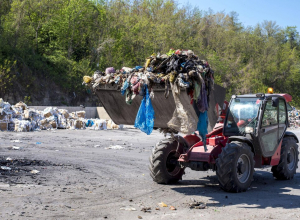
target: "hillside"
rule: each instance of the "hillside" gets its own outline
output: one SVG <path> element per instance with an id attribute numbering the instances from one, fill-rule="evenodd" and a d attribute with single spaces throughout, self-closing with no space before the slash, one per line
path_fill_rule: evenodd
<path id="1" fill-rule="evenodd" d="M 273 87 L 275 92 L 288 92 L 294 97 L 293 105 L 300 106 L 300 59 L 299 34 L 294 27 L 279 27 L 275 21 L 263 21 L 254 27 L 245 27 L 239 22 L 237 14 L 233 12 L 229 14 L 203 11 L 199 8 L 188 6 L 179 7 L 175 0 L 138 0 L 131 2 L 120 0 L 103 1 L 99 0 L 2 0 L 0 6 L 0 97 L 12 103 L 22 100 L 37 105 L 97 105 L 97 99 L 81 84 L 83 75 L 92 75 L 96 69 L 104 70 L 106 67 L 113 66 L 117 69 L 126 66 L 131 67 L 144 64 L 145 58 L 154 53 L 166 53 L 170 48 L 191 49 L 202 58 L 208 61 L 215 72 L 215 82 L 227 88 L 227 99 L 232 94 L 266 92 L 268 87 Z"/>

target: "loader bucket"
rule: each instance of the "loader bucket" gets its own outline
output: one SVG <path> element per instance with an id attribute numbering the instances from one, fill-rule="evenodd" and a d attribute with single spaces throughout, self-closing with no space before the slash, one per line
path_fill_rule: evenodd
<path id="1" fill-rule="evenodd" d="M 104 84 L 99 86 L 95 92 L 104 108 L 113 121 L 117 124 L 134 125 L 136 116 L 140 106 L 142 98 L 141 96 L 136 96 L 133 100 L 131 105 L 126 104 L 125 100 L 125 96 L 121 95 L 121 91 L 117 90 L 117 86 L 115 85 Z M 167 128 L 167 124 L 172 117 L 175 109 L 175 104 L 173 96 L 171 90 L 167 99 L 164 97 L 165 89 L 163 85 L 153 85 L 154 99 L 151 100 L 155 113 L 154 127 L 159 128 Z M 222 107 L 225 99 L 225 90 L 222 86 L 215 85 L 210 95 L 208 116 L 209 120 L 208 131 L 212 130 L 219 116 L 215 109 L 216 105 L 217 104 Z M 196 114 L 193 107 L 190 103 L 190 98 L 186 93 L 185 89 L 182 89 L 180 95 L 180 99 L 182 103 L 185 107 L 189 108 L 190 112 Z"/>

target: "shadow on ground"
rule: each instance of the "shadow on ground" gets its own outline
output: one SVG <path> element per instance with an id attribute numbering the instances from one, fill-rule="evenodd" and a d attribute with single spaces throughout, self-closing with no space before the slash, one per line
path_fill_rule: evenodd
<path id="1" fill-rule="evenodd" d="M 292 180 L 277 180 L 273 178 L 272 173 L 265 171 L 256 171 L 254 175 L 254 180 L 250 188 L 246 192 L 238 193 L 229 193 L 222 190 L 218 184 L 217 176 L 207 176 L 206 178 L 202 178 L 198 180 L 183 180 L 171 189 L 179 193 L 190 196 L 200 196 L 208 198 L 207 206 L 225 206 L 238 205 L 239 207 L 250 208 L 254 208 L 281 207 L 286 209 L 299 208 L 300 194 L 300 173 L 297 173 Z"/>

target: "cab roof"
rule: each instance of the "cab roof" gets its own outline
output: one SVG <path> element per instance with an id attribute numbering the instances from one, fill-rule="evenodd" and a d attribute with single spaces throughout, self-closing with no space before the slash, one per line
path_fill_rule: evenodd
<path id="1" fill-rule="evenodd" d="M 256 94 L 252 94 L 238 95 L 234 95 L 237 97 L 244 98 L 242 97 L 247 98 L 259 98 L 257 97 L 261 98 L 265 97 L 267 99 L 269 97 L 283 97 L 286 101 L 287 102 L 293 101 L 292 100 L 292 96 L 286 93 L 282 94 L 270 94 L 258 93 Z"/>

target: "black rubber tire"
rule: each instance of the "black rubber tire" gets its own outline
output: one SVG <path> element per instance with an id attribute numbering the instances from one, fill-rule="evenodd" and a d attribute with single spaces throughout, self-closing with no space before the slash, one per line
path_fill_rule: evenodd
<path id="1" fill-rule="evenodd" d="M 286 180 L 293 179 L 295 172 L 296 174 L 296 170 L 298 167 L 299 155 L 298 146 L 295 139 L 292 137 L 285 137 L 282 142 L 280 160 L 278 165 L 272 167 L 273 176 L 277 179 L 280 180 Z M 288 152 L 291 152 L 289 151 L 293 151 L 293 164 L 289 163 L 288 158 Z"/>
<path id="2" fill-rule="evenodd" d="M 216 161 L 216 165 L 217 167 L 216 172 L 218 179 L 220 187 L 225 191 L 230 192 L 242 192 L 247 190 L 250 186 L 253 180 L 254 166 L 254 158 L 253 160 L 254 155 L 249 145 L 243 142 L 234 141 L 229 143 L 223 148 L 221 153 Z M 244 163 L 246 167 L 243 173 L 238 167 L 238 161 L 240 165 Z M 240 172 L 240 174 L 237 173 Z"/>
<path id="3" fill-rule="evenodd" d="M 170 138 L 171 139 L 166 139 L 162 140 L 158 143 L 156 145 L 152 152 L 152 154 L 150 157 L 150 166 L 149 164 L 150 175 L 154 181 L 160 184 L 166 184 L 175 183 L 182 179 L 182 175 L 184 174 L 184 168 L 182 168 L 178 165 L 170 164 L 169 162 L 171 158 L 173 161 L 173 163 L 179 158 L 179 154 L 176 154 L 177 146 L 178 146 L 178 142 Z M 183 151 L 183 147 L 179 145 L 179 149 L 180 155 Z"/>

